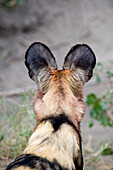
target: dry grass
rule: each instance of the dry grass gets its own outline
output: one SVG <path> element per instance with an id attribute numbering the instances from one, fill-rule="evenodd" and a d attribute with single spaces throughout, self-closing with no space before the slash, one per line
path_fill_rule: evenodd
<path id="1" fill-rule="evenodd" d="M 0 130 L 1 128 L 0 135 L 0 157 L 1 159 L 6 158 L 13 158 L 15 157 L 22 152 L 25 147 L 28 140 L 28 139 L 32 133 L 36 123 L 35 116 L 33 112 L 31 103 L 31 99 L 34 93 L 33 91 L 28 91 L 30 92 L 20 94 L 20 103 L 22 104 L 17 105 L 14 99 L 12 105 L 12 101 L 7 99 L 3 96 L 0 102 L 0 125 Z"/>

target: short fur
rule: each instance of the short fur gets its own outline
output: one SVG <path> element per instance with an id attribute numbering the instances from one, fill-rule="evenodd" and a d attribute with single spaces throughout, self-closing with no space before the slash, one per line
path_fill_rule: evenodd
<path id="1" fill-rule="evenodd" d="M 45 169 L 50 170 L 83 170 L 83 164 L 82 151 L 80 129 L 80 123 L 83 117 L 84 113 L 83 89 L 83 85 L 91 78 L 96 61 L 95 56 L 93 52 L 89 46 L 83 44 L 81 45 L 79 44 L 73 47 L 72 48 L 67 55 L 64 62 L 63 70 L 57 70 L 57 65 L 54 57 L 48 47 L 41 43 L 35 43 L 32 44 L 29 48 L 26 53 L 25 59 L 26 59 L 25 63 L 29 71 L 30 77 L 35 81 L 37 85 L 37 89 L 36 98 L 34 104 L 34 111 L 36 115 L 37 121 L 37 125 L 33 133 L 30 138 L 26 148 L 23 153 L 23 154 L 18 157 L 8 166 L 6 170 L 14 170 L 12 169 L 21 170 L 28 170 L 32 169 L 45 170 Z"/>

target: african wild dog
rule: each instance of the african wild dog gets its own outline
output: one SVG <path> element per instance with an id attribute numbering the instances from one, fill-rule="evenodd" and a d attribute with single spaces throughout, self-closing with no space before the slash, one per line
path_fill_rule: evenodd
<path id="1" fill-rule="evenodd" d="M 80 127 L 80 123 L 83 117 L 84 113 L 83 89 L 83 85 L 92 77 L 93 70 L 95 66 L 96 61 L 95 56 L 93 52 L 89 46 L 84 44 L 78 44 L 71 48 L 65 59 L 62 71 L 57 69 L 57 65 L 55 59 L 53 55 L 47 46 L 41 43 L 37 42 L 31 45 L 27 51 L 25 57 L 25 63 L 29 71 L 29 76 L 35 81 L 37 85 L 37 89 L 36 98 L 34 104 L 34 111 L 38 122 L 33 134 L 31 136 L 28 143 L 26 148 L 23 153 L 19 156 L 8 166 L 6 170 L 14 169 L 19 170 L 28 170 L 32 169 L 45 170 L 82 170 L 83 168 L 82 148 L 81 143 Z"/>

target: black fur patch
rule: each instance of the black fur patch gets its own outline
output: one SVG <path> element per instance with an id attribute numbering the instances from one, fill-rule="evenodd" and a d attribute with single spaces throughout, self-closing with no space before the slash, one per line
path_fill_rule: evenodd
<path id="1" fill-rule="evenodd" d="M 59 131 L 59 129 L 61 126 L 61 125 L 66 123 L 73 127 L 77 132 L 79 134 L 78 130 L 77 129 L 73 123 L 69 120 L 68 116 L 65 115 L 65 114 L 61 114 L 57 116 L 50 116 L 43 119 L 42 121 L 47 121 L 47 120 L 51 122 L 53 126 L 55 133 L 58 129 Z"/>
<path id="2" fill-rule="evenodd" d="M 60 164 L 59 165 L 55 159 L 53 162 L 48 161 L 46 158 L 42 158 L 31 154 L 23 154 L 19 156 L 11 163 L 9 165 L 6 169 L 6 170 L 10 170 L 14 168 L 17 168 L 22 166 L 24 167 L 28 167 L 32 169 L 43 170 L 67 170 L 69 169 L 62 167 Z"/>
<path id="3" fill-rule="evenodd" d="M 74 163 L 76 168 L 76 170 L 83 170 L 83 157 L 81 157 L 81 161 L 79 166 L 78 159 L 74 159 Z"/>

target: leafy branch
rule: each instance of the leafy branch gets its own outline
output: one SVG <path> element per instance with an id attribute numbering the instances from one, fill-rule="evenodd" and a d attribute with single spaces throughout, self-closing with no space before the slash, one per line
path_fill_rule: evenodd
<path id="1" fill-rule="evenodd" d="M 92 119 L 92 120 L 89 125 L 89 127 L 92 127 L 93 125 L 93 119 L 94 119 L 100 122 L 102 124 L 100 125 L 106 126 L 113 127 L 113 72 L 111 70 L 113 63 L 113 61 L 110 61 L 109 64 L 110 64 L 110 68 L 105 72 L 106 77 L 108 78 L 109 86 L 106 92 L 99 97 L 95 94 L 93 93 L 88 95 L 86 101 L 88 107 L 89 105 L 90 109 L 90 115 Z M 101 83 L 101 77 L 100 73 L 101 73 L 103 69 L 104 71 L 104 67 L 101 63 L 97 63 L 97 68 L 96 66 L 95 72 L 94 74 L 98 83 Z"/>

